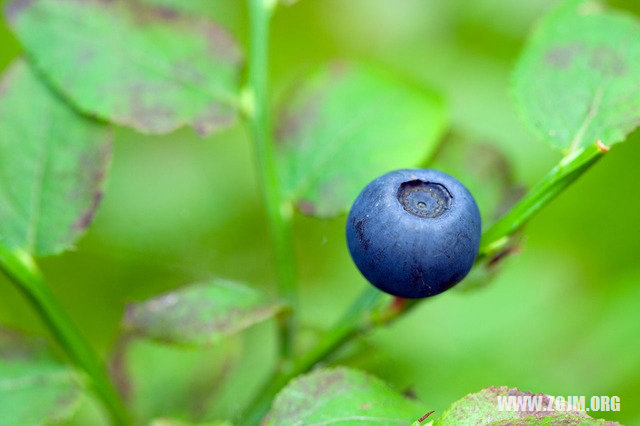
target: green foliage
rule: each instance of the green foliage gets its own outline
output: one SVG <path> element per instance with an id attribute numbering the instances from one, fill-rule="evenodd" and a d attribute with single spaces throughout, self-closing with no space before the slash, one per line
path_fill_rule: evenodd
<path id="1" fill-rule="evenodd" d="M 305 424 L 340 424 L 344 425 L 363 424 L 407 425 L 424 414 L 424 408 L 418 403 L 403 396 L 378 379 L 360 371 L 346 368 L 318 370 L 294 380 L 279 394 L 267 419 L 267 425 L 278 426 Z"/>
<path id="2" fill-rule="evenodd" d="M 211 422 L 200 422 L 196 423 L 179 420 L 162 418 L 163 419 L 156 419 L 151 422 L 149 426 L 233 426 L 230 422 L 223 421 Z"/>
<path id="3" fill-rule="evenodd" d="M 640 25 L 637 19 L 624 13 L 604 11 L 600 3 L 589 0 L 571 0 L 549 15 L 542 21 L 530 39 L 517 65 L 514 76 L 514 94 L 523 116 L 540 138 L 563 150 L 573 151 L 601 140 L 606 146 L 623 141 L 629 133 L 637 127 L 640 114 Z"/>
<path id="4" fill-rule="evenodd" d="M 124 323 L 126 328 L 135 334 L 170 343 L 197 345 L 207 345 L 215 343 L 225 337 L 239 332 L 255 324 L 271 318 L 285 307 L 281 303 L 270 301 L 259 291 L 240 284 L 217 279 L 206 283 L 192 285 L 179 290 L 155 297 L 147 301 L 130 305 L 127 310 Z"/>
<path id="5" fill-rule="evenodd" d="M 80 116 L 46 86 L 23 61 L 19 60 L 7 70 L 0 84 L 0 241 L 9 249 L 19 249 L 34 255 L 44 255 L 55 254 L 71 247 L 75 241 L 88 227 L 102 197 L 105 176 L 109 167 L 111 155 L 111 137 L 106 127 L 90 119 Z"/>
<path id="6" fill-rule="evenodd" d="M 367 66 L 342 63 L 335 63 L 319 70 L 293 91 L 292 95 L 285 100 L 275 131 L 276 146 L 281 174 L 281 185 L 284 198 L 294 202 L 303 213 L 320 217 L 331 217 L 345 212 L 363 187 L 372 179 L 390 170 L 417 166 L 433 153 L 445 128 L 446 116 L 442 101 L 429 91 Z"/>
<path id="7" fill-rule="evenodd" d="M 31 342 L 14 332 L 4 329 L 0 329 L 0 415 L 1 423 L 6 426 L 23 426 L 40 425 L 47 422 L 64 420 L 74 413 L 80 393 L 77 374 L 70 368 L 56 362 L 47 354 L 42 345 L 35 342 Z"/>
<path id="8" fill-rule="evenodd" d="M 510 208 L 523 192 L 523 189 L 516 184 L 511 165 L 503 152 L 491 144 L 474 142 L 462 137 L 451 136 L 443 143 L 430 167 L 441 170 L 454 176 L 464 184 L 474 196 L 481 212 L 484 227 L 495 220 Z"/>
<path id="9" fill-rule="evenodd" d="M 215 23 L 167 8 L 159 8 L 123 0 L 107 2 L 96 0 L 78 2 L 47 0 L 28 1 L 12 0 L 5 6 L 5 13 L 16 35 L 39 69 L 55 87 L 83 111 L 109 121 L 149 133 L 166 133 L 185 125 L 191 126 L 203 136 L 230 124 L 235 120 L 239 80 L 239 69 L 242 63 L 242 56 L 232 38 Z"/>
<path id="10" fill-rule="evenodd" d="M 544 411 L 550 404 L 550 396 L 542 394 L 534 394 L 505 386 L 499 387 L 490 387 L 468 395 L 456 402 L 436 419 L 433 426 L 466 425 L 503 425 L 524 426 L 532 424 L 551 425 L 563 424 L 572 425 L 616 425 L 617 423 L 591 418 L 583 411 L 570 410 Z M 544 407 L 535 412 L 523 410 L 519 411 L 498 410 L 497 398 L 505 396 L 540 398 Z M 551 400 L 552 407 L 555 400 Z"/>
<path id="11" fill-rule="evenodd" d="M 374 177 L 393 169 L 429 164 L 457 177 L 470 188 L 479 202 L 485 225 L 502 216 L 484 235 L 481 258 L 467 282 L 468 287 L 496 276 L 498 260 L 511 252 L 511 235 L 594 164 L 609 149 L 605 146 L 624 140 L 637 125 L 640 112 L 640 28 L 636 19 L 622 13 L 605 11 L 595 0 L 570 0 L 547 16 L 536 29 L 515 69 L 513 90 L 523 117 L 537 134 L 567 154 L 551 172 L 510 210 L 519 193 L 508 159 L 493 145 L 469 143 L 471 130 L 489 127 L 466 109 L 475 93 L 459 95 L 474 77 L 484 89 L 487 69 L 502 83 L 501 67 L 494 58 L 475 58 L 473 49 L 502 35 L 466 28 L 473 40 L 455 27 L 458 47 L 440 45 L 440 33 L 432 55 L 410 47 L 406 65 L 392 63 L 422 80 L 439 73 L 449 83 L 457 128 L 439 151 L 439 141 L 449 121 L 443 99 L 423 87 L 371 66 L 341 62 L 322 67 L 291 90 L 271 125 L 269 59 L 282 68 L 282 58 L 303 52 L 310 40 L 290 35 L 292 50 L 269 52 L 269 21 L 279 1 L 249 0 L 251 57 L 248 84 L 242 98 L 247 120 L 252 125 L 273 240 L 281 295 L 295 300 L 294 263 L 290 203 L 307 215 L 328 218 L 344 213 L 361 188 Z M 118 422 L 128 422 L 100 362 L 58 306 L 30 255 L 54 254 L 69 249 L 88 226 L 101 198 L 112 146 L 105 121 L 155 135 L 191 125 L 202 136 L 232 124 L 238 114 L 242 59 L 237 43 L 218 25 L 205 18 L 220 7 L 242 17 L 246 9 L 209 0 L 6 0 L 5 16 L 29 58 L 11 65 L 0 84 L 0 266 L 30 298 L 73 361 L 84 367 L 90 385 Z M 265 424 L 356 423 L 408 424 L 431 410 L 365 373 L 344 368 L 321 370 L 295 378 L 333 355 L 356 336 L 392 321 L 419 303 L 366 292 L 330 330 L 305 337 L 298 317 L 266 323 L 234 339 L 230 337 L 289 309 L 261 292 L 233 282 L 212 280 L 129 305 L 124 321 L 125 334 L 113 363 L 114 376 L 136 420 L 157 426 L 228 425 L 204 420 L 238 416 L 239 422 L 258 423 L 278 393 Z M 609 380 L 620 388 L 636 364 L 634 346 L 634 293 L 596 302 L 585 280 L 569 303 L 564 294 L 545 298 L 527 290 L 539 282 L 520 275 L 510 285 L 522 285 L 523 305 L 515 293 L 503 296 L 508 315 L 490 317 L 498 297 L 479 299 L 483 308 L 452 302 L 448 294 L 430 304 L 430 314 L 409 330 L 396 327 L 383 338 L 398 343 L 387 350 L 365 341 L 369 355 L 356 349 L 338 362 L 366 364 L 371 352 L 389 376 L 402 377 L 431 392 L 430 403 L 448 406 L 453 392 L 466 393 L 473 382 L 488 380 L 483 366 L 490 365 L 492 376 L 541 361 L 520 357 L 515 368 L 505 355 L 514 350 L 512 339 L 500 335 L 521 327 L 504 321 L 528 310 L 536 314 L 557 299 L 583 308 L 586 302 L 609 306 L 573 351 L 592 354 L 589 361 L 564 366 L 579 393 Z M 69 417 L 79 394 L 76 373 L 7 332 L 0 330 L 0 423 L 35 424 Z M 228 267 L 263 280 L 262 267 L 243 268 L 268 251 L 260 244 L 262 223 L 243 178 L 252 179 L 254 175 L 222 161 L 213 166 L 231 183 L 215 193 L 230 195 L 212 214 L 197 214 L 202 235 L 216 227 L 239 228 L 211 265 L 209 235 L 189 236 L 172 251 L 183 251 L 179 269 L 162 257 L 162 280 L 173 281 L 204 265 L 206 270 Z M 322 239 L 305 228 L 298 256 L 314 260 L 314 276 L 301 267 L 302 284 L 321 283 L 297 314 L 330 318 L 346 283 L 357 280 L 357 275 L 323 276 L 340 262 L 317 262 L 326 242 L 332 255 L 343 249 L 343 222 L 314 223 Z M 504 387 L 491 387 L 456 402 L 434 422 L 438 424 L 604 424 L 578 412 L 541 414 L 496 412 L 496 396 L 531 394 Z M 127 212 L 117 220 L 136 230 L 123 245 L 146 253 L 95 255 L 119 266 L 112 275 L 127 282 L 153 281 L 139 224 L 126 208 L 127 198 L 147 201 L 126 184 L 131 197 L 120 196 L 113 209 Z M 566 359 L 566 339 L 540 338 L 536 333 L 562 333 L 552 312 L 522 326 L 530 334 L 516 345 L 555 352 L 542 362 Z M 257 396 L 258 405 L 242 406 L 266 374 L 265 364 L 275 372 Z M 462 25 L 473 5 L 460 2 L 447 17 Z M 184 228 L 150 217 L 162 234 L 190 234 Z M 365 22 L 385 7 L 382 2 L 358 11 L 357 20 Z M 373 31 L 385 35 L 397 15 L 382 18 Z M 297 7 L 291 10 L 287 30 L 301 26 Z M 612 377 L 584 380 L 586 368 Z M 206 350 L 186 351 L 178 345 L 207 346 L 225 343 Z M 176 189 L 171 176 L 157 186 L 168 192 Z M 157 157 L 149 155 L 149 170 L 162 169 Z M 489 112 L 500 103 L 480 95 Z M 281 352 L 274 367 L 269 357 L 279 343 Z M 178 148 L 163 156 L 178 164 Z M 265 331 L 280 326 L 278 341 Z M 416 5 L 393 9 L 410 15 Z M 189 204 L 165 208 L 191 212 Z M 193 162 L 185 161 L 184 168 L 197 175 Z M 617 349 L 616 366 L 605 366 Z M 347 31 L 357 40 L 358 24 Z M 63 273 L 64 282 L 73 281 L 75 274 Z M 414 58 L 426 57 L 424 70 Z M 100 310 L 116 304 L 101 300 Z M 129 344 L 130 335 L 146 338 Z M 541 261 L 526 271 L 547 266 Z M 429 7 L 448 8 L 449 1 Z M 129 272 L 137 261 L 139 275 Z M 599 194 L 620 191 L 612 186 Z M 575 334 L 584 324 L 567 329 Z M 276 43 L 283 34 L 274 29 Z M 519 150 L 522 140 L 510 142 Z"/>

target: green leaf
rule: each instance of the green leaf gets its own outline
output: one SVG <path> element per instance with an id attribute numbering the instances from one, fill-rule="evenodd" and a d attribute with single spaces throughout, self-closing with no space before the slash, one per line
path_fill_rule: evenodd
<path id="1" fill-rule="evenodd" d="M 352 64 L 336 63 L 319 70 L 297 88 L 285 103 L 275 131 L 283 194 L 288 199 L 294 202 L 303 213 L 321 217 L 330 217 L 345 212 L 363 187 L 374 178 L 393 169 L 415 167 L 433 153 L 446 124 L 445 108 L 439 98 L 423 88 L 403 81 L 373 68 Z"/>
<path id="2" fill-rule="evenodd" d="M 151 421 L 150 426 L 232 426 L 232 423 L 227 421 L 199 422 L 197 423 L 180 420 L 174 419 L 162 418 L 160 419 L 155 419 Z"/>
<path id="3" fill-rule="evenodd" d="M 0 82 L 0 241 L 10 249 L 21 249 L 35 255 L 55 254 L 71 247 L 75 241 L 89 226 L 103 194 L 104 181 L 111 159 L 111 134 L 105 126 L 78 114 L 44 85 L 23 61 L 17 61 L 8 69 Z"/>
<path id="4" fill-rule="evenodd" d="M 548 15 L 539 25 L 531 37 L 516 67 L 514 77 L 514 93 L 519 108 L 525 120 L 541 138 L 566 151 L 573 151 L 592 144 L 599 139 L 607 146 L 622 141 L 640 124 L 640 24 L 632 16 L 620 12 L 604 11 L 598 2 L 590 0 L 571 0 Z"/>
<path id="5" fill-rule="evenodd" d="M 424 414 L 425 410 L 420 404 L 399 394 L 379 379 L 357 370 L 342 368 L 318 370 L 295 379 L 279 393 L 267 418 L 267 425 L 277 426 L 307 424 L 339 424 L 343 425 L 358 424 L 407 425 Z"/>
<path id="6" fill-rule="evenodd" d="M 79 1 L 71 0 L 12 0 L 7 3 L 5 13 L 16 35 L 37 66 L 57 89 L 72 100 L 81 110 L 115 123 L 149 133 L 165 133 L 189 124 L 204 136 L 235 121 L 242 56 L 235 42 L 224 30 L 209 20 L 182 13 L 168 7 L 156 7 L 133 1 L 121 0 L 108 1 L 94 0 Z"/>
<path id="7" fill-rule="evenodd" d="M 182 0 L 141 0 L 142 3 L 157 8 L 158 12 L 164 9 L 171 10 L 178 10 L 182 12 L 186 12 L 193 14 L 208 16 L 213 6 L 211 1 L 207 0 L 190 0 L 186 1 Z"/>
<path id="8" fill-rule="evenodd" d="M 516 184 L 512 168 L 509 160 L 500 149 L 491 144 L 475 142 L 463 137 L 453 136 L 446 138 L 430 167 L 441 170 L 457 178 L 470 190 L 479 206 L 485 227 L 505 213 L 524 193 L 523 188 Z"/>
<path id="9" fill-rule="evenodd" d="M 534 394 L 505 386 L 500 387 L 491 387 L 484 389 L 479 392 L 468 395 L 454 403 L 435 420 L 434 426 L 443 425 L 506 425 L 523 426 L 532 424 L 553 425 L 559 424 L 576 425 L 617 425 L 617 423 L 591 418 L 583 411 L 578 411 L 561 407 L 558 411 L 545 410 L 550 404 L 550 397 L 544 394 Z M 498 398 L 509 397 L 518 397 L 535 398 L 542 405 L 543 409 L 514 411 L 506 410 L 499 411 Z M 555 407 L 553 399 L 551 403 Z"/>
<path id="10" fill-rule="evenodd" d="M 19 426 L 40 425 L 45 422 L 58 421 L 69 418 L 73 413 L 77 405 L 80 395 L 80 390 L 75 372 L 70 368 L 57 363 L 51 359 L 41 346 L 36 346 L 16 333 L 0 328 L 0 417 L 3 426 Z"/>
<path id="11" fill-rule="evenodd" d="M 125 317 L 125 327 L 137 334 L 164 342 L 191 345 L 209 345 L 217 342 L 224 337 L 237 333 L 255 324 L 269 319 L 284 309 L 284 305 L 278 302 L 270 301 L 259 291 L 237 283 L 218 279 L 207 283 L 192 285 L 179 290 L 161 295 L 144 302 L 129 305 Z"/>

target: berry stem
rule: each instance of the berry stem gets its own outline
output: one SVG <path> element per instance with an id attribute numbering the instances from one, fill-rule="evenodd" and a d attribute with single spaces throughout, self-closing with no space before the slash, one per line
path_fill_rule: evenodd
<path id="1" fill-rule="evenodd" d="M 297 299 L 295 271 L 295 261 L 291 231 L 292 209 L 291 204 L 282 200 L 272 139 L 271 112 L 269 94 L 269 26 L 275 2 L 266 0 L 248 0 L 250 24 L 250 35 L 248 81 L 251 104 L 248 115 L 254 146 L 259 177 L 271 233 L 278 287 L 280 295 L 291 307 L 290 314 L 279 317 L 279 325 L 281 356 L 285 358 L 291 355 L 294 323 L 293 313 L 296 312 Z"/>
<path id="2" fill-rule="evenodd" d="M 599 160 L 610 149 L 599 141 L 581 150 L 571 152 L 567 155 L 507 213 L 483 233 L 478 257 L 478 261 L 497 253 L 509 243 L 509 237 L 524 225 L 543 208 Z"/>
<path id="3" fill-rule="evenodd" d="M 57 341 L 74 363 L 85 372 L 89 379 L 91 387 L 97 397 L 101 400 L 111 416 L 113 423 L 119 425 L 130 424 L 129 419 L 120 397 L 109 379 L 105 366 L 99 357 L 62 308 L 51 292 L 33 258 L 25 252 L 12 251 L 0 244 L 0 267 L 25 296 L 38 313 Z"/>

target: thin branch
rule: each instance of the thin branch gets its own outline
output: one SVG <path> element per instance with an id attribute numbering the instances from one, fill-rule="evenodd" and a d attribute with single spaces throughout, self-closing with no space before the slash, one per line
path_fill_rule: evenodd
<path id="1" fill-rule="evenodd" d="M 269 94 L 269 77 L 268 68 L 270 20 L 274 4 L 266 0 L 248 0 L 250 20 L 249 76 L 249 89 L 251 105 L 248 109 L 249 120 L 255 148 L 256 158 L 264 200 L 270 225 L 279 293 L 292 308 L 291 313 L 296 312 L 297 296 L 295 277 L 295 262 L 291 232 L 292 207 L 282 200 L 272 139 L 271 112 Z M 286 357 L 291 355 L 294 320 L 292 315 L 281 317 L 279 324 L 281 347 L 281 356 Z"/>
<path id="2" fill-rule="evenodd" d="M 22 292 L 33 306 L 65 352 L 74 363 L 87 374 L 91 388 L 102 401 L 110 414 L 115 424 L 129 424 L 129 419 L 121 399 L 107 375 L 105 366 L 93 349 L 61 307 L 50 290 L 32 257 L 25 252 L 9 250 L 0 243 L 0 267 Z"/>

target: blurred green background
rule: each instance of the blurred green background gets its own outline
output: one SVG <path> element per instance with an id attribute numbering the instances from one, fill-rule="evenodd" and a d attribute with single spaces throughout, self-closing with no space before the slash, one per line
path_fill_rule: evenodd
<path id="1" fill-rule="evenodd" d="M 335 361 L 364 368 L 387 380 L 399 389 L 412 389 L 428 410 L 440 412 L 456 399 L 490 385 L 507 385 L 525 390 L 560 395 L 620 395 L 621 411 L 595 415 L 629 424 L 640 424 L 640 170 L 640 133 L 628 143 L 615 146 L 609 155 L 529 224 L 522 253 L 506 262 L 503 273 L 489 286 L 472 292 L 452 291 L 426 301 L 403 319 L 347 347 Z M 74 252 L 42 260 L 43 268 L 57 296 L 84 333 L 105 356 L 115 349 L 124 304 L 216 275 L 273 290 L 273 269 L 264 214 L 254 172 L 252 147 L 243 125 L 203 140 L 186 130 L 162 137 L 145 137 L 117 128 L 114 162 L 106 196 L 92 228 Z M 499 146 L 511 160 L 518 182 L 530 186 L 560 158 L 551 148 L 536 140 L 519 121 L 509 94 L 510 71 L 531 25 L 556 2 L 548 0 L 501 1 L 369 0 L 304 0 L 278 11 L 273 24 L 272 78 L 276 94 L 311 67 L 333 58 L 358 58 L 382 64 L 437 89 L 449 102 L 455 134 Z M 259 386 L 274 358 L 274 324 L 264 324 L 209 350 L 184 350 L 138 341 L 121 357 L 135 372 L 129 377 L 130 399 L 141 416 L 177 415 L 218 419 L 233 415 Z M 330 221 L 297 217 L 295 227 L 303 320 L 309 339 L 332 322 L 366 283 L 350 261 L 344 240 L 344 217 Z M 38 334 L 47 335 L 37 318 L 11 284 L 0 276 L 0 323 Z M 246 47 L 247 19 L 244 2 L 236 0 L 183 0 L 198 10 L 209 3 L 211 15 L 228 27 Z M 0 25 L 0 70 L 21 53 L 3 21 Z M 92 402 L 86 401 L 74 423 L 95 425 L 100 415 Z M 640 12 L 637 0 L 616 0 L 615 5 Z"/>

